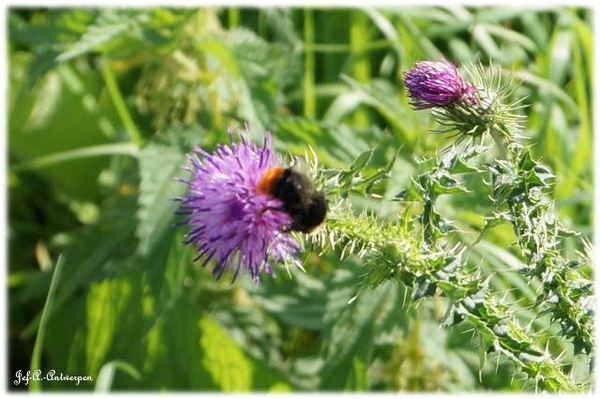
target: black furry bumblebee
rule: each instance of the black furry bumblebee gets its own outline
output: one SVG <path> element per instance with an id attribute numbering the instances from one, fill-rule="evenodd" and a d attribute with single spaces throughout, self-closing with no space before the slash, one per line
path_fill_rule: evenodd
<path id="1" fill-rule="evenodd" d="M 283 202 L 283 211 L 287 213 L 292 219 L 290 230 L 308 233 L 312 231 L 324 221 L 327 211 L 327 203 L 323 192 L 315 190 L 313 184 L 307 176 L 291 168 L 273 167 L 264 172 L 260 178 L 257 187 L 258 193 L 269 194 Z"/>

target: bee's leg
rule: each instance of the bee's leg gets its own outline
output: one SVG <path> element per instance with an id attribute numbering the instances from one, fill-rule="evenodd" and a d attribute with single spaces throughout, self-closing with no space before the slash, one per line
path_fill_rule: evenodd
<path id="1" fill-rule="evenodd" d="M 279 207 L 267 206 L 261 210 L 261 214 L 269 210 L 274 211 L 286 212 L 285 211 L 283 207 Z"/>
<path id="2" fill-rule="evenodd" d="M 293 217 L 292 219 L 292 223 L 288 226 L 284 227 L 281 232 L 288 233 L 295 230 L 296 230 L 296 221 Z M 283 207 L 277 207 L 267 206 L 261 210 L 261 214 L 267 211 L 267 210 L 276 211 L 286 213 L 286 212 Z"/>

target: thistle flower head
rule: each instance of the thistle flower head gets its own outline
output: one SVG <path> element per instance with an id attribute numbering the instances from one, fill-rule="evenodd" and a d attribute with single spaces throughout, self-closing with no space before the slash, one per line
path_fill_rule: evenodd
<path id="1" fill-rule="evenodd" d="M 421 61 L 416 63 L 415 67 L 405 73 L 404 78 L 404 83 L 408 89 L 411 100 L 411 104 L 417 109 L 424 109 L 438 107 L 448 107 L 453 105 L 461 99 L 468 100 L 472 102 L 476 101 L 475 90 L 471 84 L 466 82 L 454 64 L 444 60 L 439 62 L 433 61 Z"/>
<path id="2" fill-rule="evenodd" d="M 302 267 L 295 255 L 301 246 L 287 232 L 291 222 L 290 217 L 280 210 L 282 206 L 281 201 L 257 190 L 258 181 L 265 171 L 275 166 L 276 160 L 271 147 L 270 133 L 266 132 L 262 147 L 250 142 L 242 132 L 238 143 L 234 143 L 231 131 L 231 145 L 219 145 L 213 153 L 209 153 L 197 147 L 194 154 L 189 155 L 189 165 L 185 169 L 192 173 L 189 180 L 179 179 L 190 187 L 186 197 L 176 199 L 182 203 L 178 213 L 187 216 L 186 224 L 190 227 L 183 244 L 193 244 L 199 253 L 195 260 L 203 258 L 203 267 L 211 260 L 215 263 L 213 271 L 218 280 L 228 268 L 233 272 L 233 282 L 241 269 L 247 271 L 256 283 L 260 282 L 260 272 L 273 273 L 271 262 L 276 261 L 290 262 Z M 250 132 L 246 126 L 248 137 Z"/>

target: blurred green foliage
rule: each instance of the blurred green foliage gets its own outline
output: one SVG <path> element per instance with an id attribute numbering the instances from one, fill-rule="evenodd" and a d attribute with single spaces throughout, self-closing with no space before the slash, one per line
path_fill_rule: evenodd
<path id="1" fill-rule="evenodd" d="M 9 374 L 36 363 L 69 375 L 92 375 L 93 382 L 42 382 L 41 390 L 122 390 L 281 391 L 313 390 L 382 391 L 528 391 L 537 388 L 511 363 L 492 353 L 484 363 L 478 339 L 468 322 L 440 329 L 449 299 L 436 297 L 410 304 L 411 287 L 386 283 L 363 293 L 351 304 L 363 271 L 360 257 L 309 251 L 302 256 L 307 272 L 276 270 L 277 278 L 266 277 L 258 287 L 245 277 L 234 284 L 213 281 L 209 271 L 191 262 L 193 251 L 181 245 L 183 229 L 173 228 L 174 198 L 186 189 L 173 178 L 184 175 L 181 165 L 194 144 L 210 150 L 227 139 L 227 128 L 249 123 L 257 140 L 265 129 L 272 130 L 277 150 L 302 157 L 310 146 L 323 168 L 346 168 L 369 152 L 368 162 L 360 168 L 371 174 L 390 166 L 389 179 L 377 183 L 375 191 L 388 200 L 404 189 L 423 167 L 417 162 L 449 144 L 446 137 L 429 133 L 438 127 L 428 113 L 412 111 L 398 77 L 417 60 L 446 58 L 459 64 L 492 60 L 522 82 L 514 97 L 527 97 L 525 132 L 533 153 L 557 174 L 554 190 L 558 214 L 567 227 L 591 239 L 592 179 L 592 77 L 593 41 L 590 10 L 560 7 L 543 10 L 497 7 L 468 8 L 456 6 L 385 9 L 282 9 L 278 8 L 10 9 L 8 13 L 9 39 L 8 151 L 9 213 Z M 507 297 L 532 318 L 521 320 L 546 335 L 543 344 L 562 356 L 565 371 L 575 383 L 592 384 L 588 361 L 557 335 L 557 325 L 529 310 L 538 291 L 515 271 L 521 267 L 514 235 L 507 224 L 491 230 L 469 256 L 469 264 L 496 276 L 491 285 L 498 298 Z M 439 202 L 437 210 L 456 223 L 466 243 L 475 240 L 493 206 L 485 196 L 475 195 Z M 406 210 L 399 204 L 351 194 L 354 206 L 387 217 Z M 54 271 L 62 269 L 53 297 L 45 304 Z M 567 240 L 563 249 L 568 255 L 582 249 L 578 240 Z M 32 358 L 35 336 L 43 331 L 43 349 Z M 45 306 L 47 323 L 39 323 Z"/>

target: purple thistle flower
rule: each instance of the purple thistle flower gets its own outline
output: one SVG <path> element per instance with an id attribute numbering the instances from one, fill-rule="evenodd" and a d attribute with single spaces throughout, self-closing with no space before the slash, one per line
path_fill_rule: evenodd
<path id="1" fill-rule="evenodd" d="M 417 109 L 424 109 L 438 107 L 448 107 L 453 105 L 459 100 L 464 99 L 468 100 L 472 103 L 476 103 L 475 89 L 472 84 L 466 82 L 454 64 L 444 60 L 440 62 L 432 61 L 421 61 L 416 63 L 414 68 L 405 72 L 404 81 L 412 101 L 411 104 Z"/>
<path id="2" fill-rule="evenodd" d="M 182 203 L 177 214 L 186 214 L 189 231 L 186 235 L 184 244 L 193 244 L 200 254 L 193 260 L 203 259 L 203 267 L 212 259 L 215 263 L 213 274 L 219 279 L 228 268 L 234 272 L 232 283 L 236 278 L 241 268 L 246 270 L 257 284 L 260 279 L 260 272 L 273 273 L 270 261 L 290 261 L 302 268 L 295 254 L 301 247 L 287 232 L 291 223 L 290 217 L 281 210 L 282 204 L 280 200 L 257 191 L 257 184 L 264 172 L 277 164 L 271 145 L 271 137 L 267 131 L 262 147 L 246 140 L 251 133 L 246 125 L 247 135 L 239 134 L 240 142 L 235 144 L 230 130 L 231 145 L 219 145 L 213 153 L 209 153 L 198 147 L 194 149 L 195 153 L 188 156 L 191 166 L 185 167 L 192 174 L 189 180 L 179 179 L 189 185 L 189 194 L 185 197 L 175 199 Z"/>

